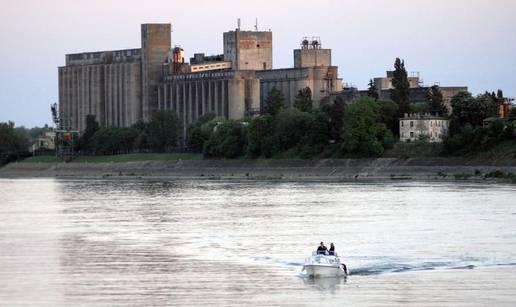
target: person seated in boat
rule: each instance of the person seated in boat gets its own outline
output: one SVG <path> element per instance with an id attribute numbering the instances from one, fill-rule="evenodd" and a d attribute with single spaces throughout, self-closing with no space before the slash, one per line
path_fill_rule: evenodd
<path id="1" fill-rule="evenodd" d="M 326 255 L 328 250 L 327 251 L 327 247 L 323 244 L 325 243 L 321 242 L 319 247 L 317 249 L 317 254 L 319 254 Z"/>
<path id="2" fill-rule="evenodd" d="M 330 244 L 330 250 L 329 248 L 328 252 L 330 256 L 335 256 L 335 247 L 333 243 Z"/>

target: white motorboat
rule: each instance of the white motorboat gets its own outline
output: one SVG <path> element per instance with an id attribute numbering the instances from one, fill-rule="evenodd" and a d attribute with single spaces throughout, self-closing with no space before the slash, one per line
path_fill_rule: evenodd
<path id="1" fill-rule="evenodd" d="M 317 251 L 314 251 L 311 257 L 307 258 L 303 267 L 302 272 L 303 273 L 310 277 L 340 277 L 348 275 L 348 271 L 346 265 L 340 261 L 340 259 L 336 252 L 334 255 L 324 254 L 318 254 Z"/>

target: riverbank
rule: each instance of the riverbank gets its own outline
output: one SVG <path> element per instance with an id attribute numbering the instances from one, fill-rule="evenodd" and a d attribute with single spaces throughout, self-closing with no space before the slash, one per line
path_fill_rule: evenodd
<path id="1" fill-rule="evenodd" d="M 413 158 L 407 159 L 381 158 L 377 159 L 303 160 L 187 160 L 165 161 L 145 161 L 110 163 L 90 163 L 86 162 L 56 163 L 47 162 L 35 163 L 12 163 L 0 168 L 0 178 L 59 178 L 82 179 L 104 179 L 108 178 L 129 179 L 162 179 L 261 180 L 317 180 L 340 181 L 401 180 L 491 180 L 512 182 L 516 173 L 516 159 L 496 160 L 486 160 L 455 158 Z"/>

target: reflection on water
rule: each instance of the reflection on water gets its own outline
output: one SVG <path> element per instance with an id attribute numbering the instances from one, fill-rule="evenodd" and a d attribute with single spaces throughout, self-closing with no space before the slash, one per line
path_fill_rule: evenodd
<path id="1" fill-rule="evenodd" d="M 306 277 L 302 278 L 305 284 L 306 285 L 315 289 L 325 291 L 330 291 L 334 293 L 335 290 L 339 288 L 339 286 L 346 283 L 347 279 L 346 277 L 339 277 L 311 278 Z"/>
<path id="2" fill-rule="evenodd" d="M 514 305 L 516 292 L 510 285 L 516 283 L 516 210 L 514 206 L 515 186 L 497 185 L 418 183 L 382 183 L 372 184 L 316 183 L 215 182 L 2 180 L 0 184 L 0 305 L 60 306 L 79 305 L 133 306 L 166 305 L 264 306 L 275 305 L 310 306 L 318 305 L 341 306 L 343 302 L 366 305 L 453 305 L 470 302 Z M 301 279 L 300 272 L 304 261 L 321 240 L 335 243 L 338 252 L 350 271 L 349 278 Z"/>

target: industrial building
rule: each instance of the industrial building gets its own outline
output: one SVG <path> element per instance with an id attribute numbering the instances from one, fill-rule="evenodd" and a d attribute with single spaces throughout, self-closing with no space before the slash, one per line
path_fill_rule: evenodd
<path id="1" fill-rule="evenodd" d="M 427 95 L 431 88 L 432 87 L 423 85 L 423 81 L 420 77 L 420 73 L 411 73 L 408 79 L 410 85 L 409 90 L 410 101 L 414 103 L 427 101 Z M 377 77 L 373 79 L 375 87 L 381 100 L 386 100 L 391 99 L 391 90 L 394 88 L 392 83 L 394 72 L 392 71 L 386 71 L 386 77 Z M 451 114 L 452 111 L 451 98 L 460 92 L 468 92 L 468 87 L 464 86 L 438 86 L 443 96 L 443 102 Z"/>
<path id="2" fill-rule="evenodd" d="M 341 81 L 338 77 L 338 68 L 331 65 L 331 49 L 323 49 L 319 38 L 303 38 L 298 49 L 294 50 L 294 68 L 272 69 L 272 31 L 242 31 L 238 29 L 223 33 L 223 54 L 208 57 L 201 53 L 195 53 L 189 64 L 184 61 L 184 50 L 178 47 L 174 48 L 171 60 L 164 64 L 164 74 L 159 89 L 158 108 L 168 110 L 175 110 L 182 122 L 184 129 L 204 114 L 211 113 L 230 119 L 238 119 L 259 114 L 270 91 L 275 87 L 283 93 L 287 107 L 292 107 L 299 90 L 308 87 L 312 90 L 315 108 L 332 91 L 341 90 Z"/>
<path id="3" fill-rule="evenodd" d="M 158 87 L 161 81 L 162 63 L 169 56 L 171 44 L 171 24 L 142 24 L 141 29 L 142 48 L 110 51 L 90 52 L 66 55 L 66 65 L 59 68 L 59 111 L 62 123 L 67 129 L 83 131 L 86 127 L 86 115 L 93 114 L 102 126 L 128 127 L 140 120 L 148 120 L 150 116 L 158 107 Z"/>
<path id="4" fill-rule="evenodd" d="M 428 100 L 428 94 L 431 89 L 431 86 L 425 85 L 419 73 L 412 73 L 408 76 L 409 88 L 409 101 L 414 104 L 421 103 L 426 103 Z M 344 84 L 341 90 L 329 93 L 328 100 L 330 102 L 334 102 L 338 97 L 343 100 L 346 104 L 350 104 L 358 98 L 369 95 L 369 90 L 360 90 L 352 85 Z M 372 79 L 379 98 L 379 99 L 384 101 L 391 100 L 391 93 L 394 88 L 392 83 L 394 71 L 387 71 L 386 76 L 384 77 L 376 77 Z M 437 84 L 443 96 L 443 102 L 447 108 L 449 113 L 453 112 L 451 102 L 452 97 L 461 92 L 468 92 L 468 86 L 441 86 Z"/>
<path id="5" fill-rule="evenodd" d="M 338 77 L 338 68 L 331 64 L 331 49 L 323 49 L 320 38 L 303 38 L 298 49 L 294 50 L 294 68 L 273 69 L 273 35 L 271 31 L 244 31 L 239 28 L 222 34 L 222 54 L 208 56 L 195 52 L 189 63 L 185 61 L 185 50 L 178 46 L 172 47 L 171 24 L 142 24 L 141 29 L 141 47 L 134 49 L 66 54 L 66 65 L 59 68 L 59 112 L 64 128 L 82 131 L 86 128 L 86 115 L 93 114 L 102 126 L 128 127 L 141 120 L 148 121 L 156 110 L 172 110 L 177 113 L 184 129 L 204 114 L 211 113 L 230 119 L 237 119 L 258 114 L 263 107 L 268 94 L 273 87 L 279 88 L 285 96 L 287 106 L 292 106 L 299 90 L 308 87 L 312 90 L 314 105 L 318 106 L 322 100 L 332 92 L 341 91 L 341 81 Z"/>
<path id="6" fill-rule="evenodd" d="M 153 113 L 159 110 L 171 110 L 176 112 L 183 128 L 183 141 L 186 137 L 188 126 L 207 113 L 230 119 L 238 119 L 259 114 L 264 107 L 267 96 L 274 87 L 283 93 L 287 107 L 293 107 L 298 91 L 308 86 L 312 91 L 314 108 L 340 97 L 350 104 L 357 97 L 367 95 L 367 91 L 360 91 L 353 87 L 343 86 L 338 74 L 338 67 L 332 65 L 332 49 L 324 49 L 320 37 L 306 37 L 301 39 L 298 48 L 293 51 L 293 68 L 273 69 L 273 32 L 266 31 L 244 31 L 239 28 L 222 34 L 222 54 L 208 55 L 196 51 L 188 63 L 185 58 L 185 50 L 179 46 L 172 47 L 171 24 L 142 24 L 141 29 L 141 47 L 134 49 L 66 54 L 66 65 L 59 68 L 59 111 L 63 129 L 83 131 L 86 127 L 86 115 L 93 114 L 102 126 L 128 127 L 142 120 L 149 121 Z M 423 133 L 429 134 L 432 140 L 439 141 L 447 132 L 447 125 L 443 119 L 410 117 L 399 120 L 402 141 L 411 140 Z M 418 74 L 413 74 L 409 77 L 411 102 L 425 101 L 430 87 L 424 85 Z M 393 73 L 387 71 L 387 76 L 374 78 L 374 84 L 381 99 L 390 99 Z M 440 87 L 445 102 L 451 112 L 450 99 L 460 91 L 467 91 L 467 87 Z"/>

